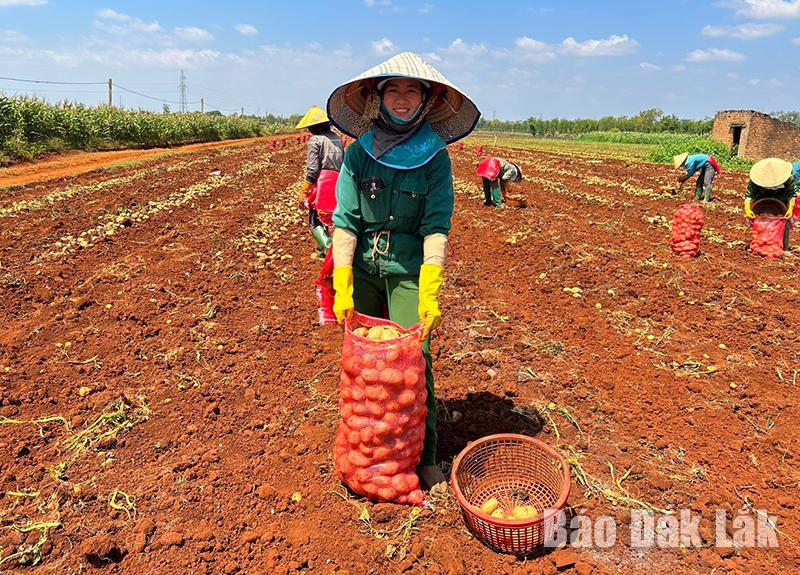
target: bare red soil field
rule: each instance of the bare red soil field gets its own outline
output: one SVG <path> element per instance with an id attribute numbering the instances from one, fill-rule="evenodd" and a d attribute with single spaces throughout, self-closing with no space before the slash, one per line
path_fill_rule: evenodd
<path id="1" fill-rule="evenodd" d="M 714 183 L 718 201 L 706 206 L 701 256 L 687 261 L 670 255 L 668 222 L 682 199 L 671 194 L 673 175 L 666 166 L 507 149 L 485 150 L 519 162 L 527 178 L 514 190 L 525 194 L 529 208 L 484 208 L 472 149 L 452 151 L 457 205 L 441 306 L 444 319 L 433 346 L 440 428 L 439 458 L 445 471 L 467 442 L 492 433 L 515 432 L 535 436 L 560 450 L 573 463 L 572 509 L 593 518 L 607 515 L 617 520 L 617 543 L 609 548 L 565 549 L 528 559 L 494 553 L 469 534 L 453 494 L 433 499 L 425 509 L 367 502 L 349 495 L 334 476 L 332 454 L 336 430 L 340 329 L 317 325 L 313 281 L 319 269 L 295 194 L 304 174 L 304 146 L 272 150 L 261 140 L 233 147 L 204 148 L 128 166 L 0 191 L 0 570 L 14 573 L 438 574 L 637 573 L 791 573 L 800 571 L 798 492 L 798 399 L 800 282 L 796 252 L 771 262 L 746 253 L 748 231 L 738 210 L 746 175 L 723 172 Z M 628 546 L 631 509 L 649 507 L 671 513 L 685 508 L 701 516 L 697 546 L 673 549 Z M 761 509 L 775 518 L 777 549 L 714 546 L 714 512 L 721 508 L 731 515 Z"/>

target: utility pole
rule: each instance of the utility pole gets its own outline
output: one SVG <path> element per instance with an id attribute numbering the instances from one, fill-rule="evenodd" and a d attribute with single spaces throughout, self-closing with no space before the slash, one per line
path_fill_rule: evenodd
<path id="1" fill-rule="evenodd" d="M 181 70 L 179 87 L 180 113 L 187 113 L 187 90 L 186 77 L 183 70 Z"/>
<path id="2" fill-rule="evenodd" d="M 108 106 L 111 107 L 113 106 L 113 93 L 112 95 L 113 87 L 113 82 L 111 78 L 109 78 L 108 83 Z"/>
<path id="3" fill-rule="evenodd" d="M 204 112 L 204 98 L 201 98 L 200 101 L 200 111 L 202 115 Z"/>
<path id="4" fill-rule="evenodd" d="M 244 115 L 244 107 L 242 107 L 241 110 L 241 117 L 245 116 Z"/>

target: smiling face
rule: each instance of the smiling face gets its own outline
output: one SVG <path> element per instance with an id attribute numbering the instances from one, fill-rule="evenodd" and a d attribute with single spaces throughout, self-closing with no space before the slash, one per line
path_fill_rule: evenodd
<path id="1" fill-rule="evenodd" d="M 421 82 L 417 80 L 408 78 L 395 78 L 388 81 L 384 86 L 382 102 L 387 109 L 395 116 L 404 120 L 408 120 L 414 113 L 423 101 L 423 87 Z"/>

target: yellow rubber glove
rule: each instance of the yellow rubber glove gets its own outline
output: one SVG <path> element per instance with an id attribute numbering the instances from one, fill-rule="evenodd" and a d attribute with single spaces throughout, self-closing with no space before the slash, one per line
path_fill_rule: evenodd
<path id="1" fill-rule="evenodd" d="M 342 325 L 345 319 L 350 317 L 354 311 L 353 288 L 353 273 L 352 266 L 340 266 L 333 269 L 333 285 L 335 292 L 333 310 L 339 324 Z"/>
<path id="2" fill-rule="evenodd" d="M 755 217 L 752 211 L 751 205 L 751 201 L 748 197 L 744 201 L 744 211 L 745 217 L 751 219 Z"/>
<path id="3" fill-rule="evenodd" d="M 427 338 L 431 331 L 437 327 L 441 322 L 441 315 L 438 305 L 438 298 L 441 286 L 443 282 L 443 267 L 433 264 L 422 264 L 420 269 L 419 284 L 419 297 L 418 312 L 420 320 L 424 327 L 422 339 Z"/>
<path id="4" fill-rule="evenodd" d="M 791 217 L 793 213 L 796 198 L 791 198 L 789 202 L 786 214 L 786 217 Z"/>
<path id="5" fill-rule="evenodd" d="M 309 189 L 314 185 L 306 180 L 304 181 L 300 190 L 297 196 L 297 201 L 302 204 L 307 198 Z"/>

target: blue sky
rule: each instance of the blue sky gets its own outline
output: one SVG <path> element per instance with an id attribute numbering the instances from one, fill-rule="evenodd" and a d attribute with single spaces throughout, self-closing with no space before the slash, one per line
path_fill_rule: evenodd
<path id="1" fill-rule="evenodd" d="M 531 116 L 576 118 L 634 114 L 652 106 L 684 117 L 703 118 L 721 109 L 742 108 L 770 111 L 800 109 L 800 93 L 794 81 L 800 70 L 800 0 L 752 0 L 628 2 L 565 1 L 555 2 L 374 0 L 277 2 L 234 1 L 222 2 L 0 0 L 0 76 L 39 80 L 101 82 L 110 78 L 123 87 L 158 98 L 177 101 L 180 69 L 186 70 L 189 102 L 204 98 L 208 105 L 228 111 L 287 114 L 304 112 L 311 104 L 323 105 L 333 88 L 401 50 L 418 52 L 470 95 L 487 118 L 524 119 Z M 0 89 L 7 94 L 34 93 L 51 100 L 66 98 L 96 104 L 108 99 L 104 86 L 31 85 L 0 79 Z M 160 110 L 162 103 L 117 89 L 114 104 Z"/>

